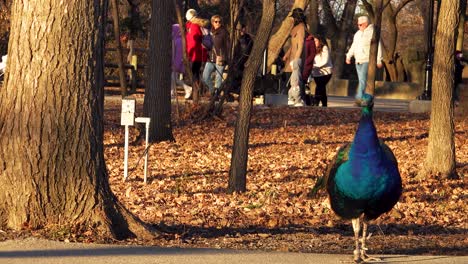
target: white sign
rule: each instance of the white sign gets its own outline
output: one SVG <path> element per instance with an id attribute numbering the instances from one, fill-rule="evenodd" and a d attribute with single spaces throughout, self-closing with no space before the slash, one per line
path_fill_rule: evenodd
<path id="1" fill-rule="evenodd" d="M 134 126 L 135 120 L 135 108 L 136 102 L 135 98 L 124 98 L 122 101 L 121 123 L 121 125 L 132 126 Z"/>

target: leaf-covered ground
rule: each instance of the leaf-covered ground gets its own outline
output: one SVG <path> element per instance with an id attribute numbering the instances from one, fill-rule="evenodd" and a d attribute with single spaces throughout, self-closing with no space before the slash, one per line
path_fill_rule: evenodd
<path id="1" fill-rule="evenodd" d="M 329 209 L 325 193 L 315 200 L 307 199 L 305 195 L 323 172 L 339 146 L 352 140 L 360 114 L 359 110 L 328 109 L 313 107 L 289 108 L 254 108 L 251 122 L 246 193 L 228 195 L 226 192 L 232 147 L 236 109 L 233 105 L 226 108 L 224 118 L 195 124 L 182 119 L 181 125 L 174 125 L 173 131 L 176 142 L 165 142 L 152 145 L 149 151 L 149 173 L 147 185 L 143 183 L 143 159 L 137 164 L 144 150 L 144 143 L 131 144 L 129 158 L 130 178 L 123 183 L 123 154 L 124 130 L 120 124 L 120 103 L 107 101 L 105 113 L 105 155 L 109 172 L 111 187 L 121 201 L 135 214 L 148 223 L 154 224 L 163 233 L 159 239 L 139 243 L 167 246 L 190 247 L 208 247 L 313 252 L 352 253 L 352 229 L 349 222 L 340 219 Z M 466 177 L 468 170 L 467 117 L 456 116 L 456 139 L 457 170 L 461 180 L 443 180 L 434 175 L 421 181 L 415 178 L 424 161 L 428 138 L 429 116 L 425 114 L 375 112 L 375 121 L 379 135 L 390 146 L 398 160 L 404 187 L 404 194 L 394 209 L 374 222 L 370 229 L 373 235 L 368 243 L 372 253 L 468 255 Z M 137 131 L 132 127 L 130 135 L 135 138 Z M 140 117 L 142 110 L 138 102 Z"/>

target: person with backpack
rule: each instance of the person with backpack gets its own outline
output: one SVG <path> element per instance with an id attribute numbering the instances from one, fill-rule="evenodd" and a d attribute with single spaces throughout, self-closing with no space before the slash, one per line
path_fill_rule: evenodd
<path id="1" fill-rule="evenodd" d="M 193 9 L 189 9 L 186 13 L 186 44 L 188 60 L 190 61 L 193 80 L 192 86 L 200 87 L 200 70 L 203 63 L 207 61 L 208 57 L 208 51 L 203 47 L 202 42 L 203 37 L 202 28 L 209 26 L 209 21 L 205 19 L 199 18 L 197 16 L 197 12 Z"/>
<path id="2" fill-rule="evenodd" d="M 205 65 L 203 73 L 203 80 L 208 87 L 212 96 L 215 92 L 219 92 L 219 89 L 222 83 L 222 76 L 226 65 L 228 60 L 229 50 L 229 34 L 225 27 L 224 27 L 222 23 L 222 19 L 220 15 L 215 15 L 211 17 L 211 21 L 212 27 L 211 34 L 213 41 L 213 47 L 209 52 L 209 56 L 208 60 Z M 216 76 L 214 86 L 213 85 L 212 77 L 211 76 L 214 71 Z"/>

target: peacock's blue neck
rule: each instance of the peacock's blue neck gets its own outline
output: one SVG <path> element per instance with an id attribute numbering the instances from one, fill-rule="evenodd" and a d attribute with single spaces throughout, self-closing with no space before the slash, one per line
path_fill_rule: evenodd
<path id="1" fill-rule="evenodd" d="M 357 131 L 354 138 L 352 146 L 350 151 L 351 153 L 351 157 L 356 155 L 360 156 L 361 155 L 367 155 L 379 151 L 380 147 L 376 129 L 373 120 L 373 115 L 372 108 L 367 106 L 362 108 L 362 112 Z"/>

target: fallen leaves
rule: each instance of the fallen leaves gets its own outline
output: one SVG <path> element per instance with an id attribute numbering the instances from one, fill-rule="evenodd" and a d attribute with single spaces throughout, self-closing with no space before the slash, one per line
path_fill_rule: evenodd
<path id="1" fill-rule="evenodd" d="M 318 177 L 324 174 L 328 164 L 340 146 L 352 140 L 359 118 L 359 112 L 355 110 L 324 109 L 315 107 L 255 109 L 251 121 L 247 182 L 247 193 L 226 194 L 233 139 L 236 109 L 227 107 L 225 119 L 173 127 L 173 132 L 177 142 L 163 142 L 155 144 L 149 149 L 149 169 L 148 184 L 143 184 L 143 162 L 131 174 L 128 181 L 123 182 L 123 128 L 119 126 L 118 105 L 106 104 L 105 155 L 112 189 L 122 203 L 145 222 L 159 226 L 164 225 L 179 236 L 190 235 L 192 245 L 200 240 L 211 245 L 222 243 L 224 247 L 239 248 L 236 230 L 245 230 L 240 234 L 245 248 L 255 247 L 310 251 L 310 243 L 332 250 L 335 246 L 322 246 L 328 243 L 349 243 L 336 236 L 349 235 L 351 229 L 349 223 L 336 217 L 330 209 L 324 192 L 315 200 L 306 199 L 305 195 L 313 185 Z M 442 180 L 435 176 L 419 181 L 415 178 L 425 158 L 429 120 L 428 115 L 422 114 L 388 113 L 376 112 L 375 121 L 379 135 L 395 153 L 403 180 L 404 194 L 394 210 L 376 220 L 381 233 L 389 234 L 385 243 L 398 245 L 399 235 L 416 234 L 427 231 L 429 227 L 437 228 L 437 234 L 453 233 L 458 237 L 466 233 L 468 220 L 466 200 L 468 193 L 464 180 L 468 170 L 467 119 L 456 120 L 456 137 L 457 169 L 461 180 Z M 129 167 L 133 169 L 144 150 L 144 144 L 130 146 Z M 220 242 L 208 239 L 204 232 L 213 233 L 219 232 L 227 237 Z M 295 242 L 281 231 L 285 228 L 294 228 Z M 302 243 L 305 245 L 273 245 L 283 240 L 287 243 Z M 133 127 L 130 133 L 134 138 L 138 131 Z M 318 237 L 321 242 L 309 242 Z M 262 239 L 261 247 L 256 239 Z M 327 241 L 328 234 L 334 235 Z M 395 241 L 388 241 L 390 235 Z M 308 239 L 308 244 L 301 240 Z"/>

